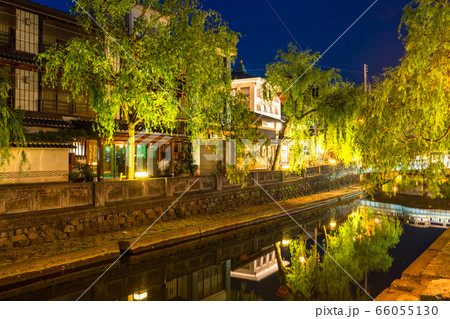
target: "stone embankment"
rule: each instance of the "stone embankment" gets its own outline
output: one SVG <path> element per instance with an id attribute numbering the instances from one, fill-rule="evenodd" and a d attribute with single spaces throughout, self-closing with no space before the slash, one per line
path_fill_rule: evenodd
<path id="1" fill-rule="evenodd" d="M 0 263 L 0 289 L 9 285 L 15 285 L 21 282 L 69 271 L 97 263 L 113 261 L 139 237 L 152 223 L 108 233 L 89 236 L 69 237 L 64 241 L 20 248 L 18 254 L 3 254 Z M 203 238 L 240 228 L 284 218 L 290 222 L 294 223 L 278 205 L 272 201 L 261 205 L 230 209 L 223 212 L 198 215 L 187 218 L 178 218 L 170 220 L 158 220 L 139 241 L 131 247 L 129 253 L 138 253 L 144 251 L 159 249 L 179 244 L 188 240 Z M 330 218 L 329 214 L 323 217 L 317 209 L 325 209 L 340 202 L 361 197 L 363 193 L 358 185 L 357 186 L 279 201 L 280 205 L 301 225 L 307 225 L 310 221 L 324 218 L 324 224 Z"/>
<path id="2" fill-rule="evenodd" d="M 375 298 L 379 301 L 419 301 L 450 300 L 450 227 L 417 259 L 403 272 L 401 278 L 394 281 L 389 288 L 385 289 L 381 294 Z"/>
<path id="3" fill-rule="evenodd" d="M 133 228 L 149 225 L 160 217 L 161 221 L 189 220 L 191 217 L 223 213 L 229 210 L 261 205 L 273 201 L 259 186 L 252 182 L 243 188 L 239 185 L 207 185 L 205 178 L 209 181 L 209 177 L 201 177 L 195 182 L 194 176 L 187 179 L 180 179 L 183 185 L 173 189 L 170 197 L 163 196 L 155 198 L 142 196 L 152 192 L 148 187 L 149 181 L 135 182 L 106 182 L 101 188 L 107 202 L 95 198 L 94 203 L 101 201 L 101 205 L 82 206 L 20 212 L 10 210 L 0 213 L 0 251 L 3 257 L 12 251 L 20 255 L 21 248 L 30 246 L 39 247 L 46 244 L 60 245 L 74 238 L 82 238 L 119 231 L 126 231 Z M 275 200 L 283 200 L 341 189 L 359 183 L 359 175 L 352 174 L 341 176 L 332 174 L 282 180 L 282 174 L 257 177 L 259 182 Z M 52 188 L 35 190 L 30 185 L 26 189 L 20 190 L 20 196 L 30 199 L 30 203 L 27 207 L 41 207 L 34 202 L 41 200 L 45 201 L 50 197 L 71 203 L 67 198 L 66 187 L 62 195 Z M 185 194 L 171 206 L 179 196 L 181 188 L 186 190 L 190 183 L 195 183 L 193 188 L 198 185 L 197 190 Z M 5 196 L 16 191 L 15 186 L 11 186 L 9 189 L 1 188 Z M 132 198 L 132 190 L 140 189 L 141 197 Z M 113 200 L 111 196 L 120 193 L 122 200 Z M 3 208 L 13 205 L 4 202 Z M 23 206 L 16 204 L 17 209 Z M 164 213 L 169 206 L 168 212 Z"/>

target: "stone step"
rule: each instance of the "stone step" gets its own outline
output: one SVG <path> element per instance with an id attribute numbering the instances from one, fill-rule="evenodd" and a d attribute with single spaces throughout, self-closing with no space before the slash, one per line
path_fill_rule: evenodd
<path id="1" fill-rule="evenodd" d="M 398 279 L 392 282 L 391 287 L 392 288 L 401 291 L 405 291 L 410 292 L 412 291 L 419 286 L 417 283 L 409 280 L 403 279 Z"/>
<path id="2" fill-rule="evenodd" d="M 450 299 L 450 279 L 439 279 L 435 280 L 432 280 L 426 287 L 422 292 L 420 295 L 420 299 L 423 301 L 443 301 L 441 300 L 449 301 Z"/>

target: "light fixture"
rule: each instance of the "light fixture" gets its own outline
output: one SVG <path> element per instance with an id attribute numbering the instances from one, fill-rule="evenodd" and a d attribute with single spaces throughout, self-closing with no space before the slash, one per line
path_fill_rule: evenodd
<path id="1" fill-rule="evenodd" d="M 285 239 L 283 240 L 282 241 L 282 245 L 286 245 L 284 246 L 289 245 L 290 241 L 289 239 Z"/>
<path id="2" fill-rule="evenodd" d="M 146 178 L 148 177 L 148 173 L 146 172 L 135 172 L 135 177 L 138 178 Z"/>
<path id="3" fill-rule="evenodd" d="M 332 228 L 336 227 L 336 222 L 335 221 L 331 221 L 330 223 L 330 227 Z"/>
<path id="4" fill-rule="evenodd" d="M 328 161 L 332 164 L 335 164 L 336 162 L 336 160 L 332 159 L 331 159 Z"/>
<path id="5" fill-rule="evenodd" d="M 378 224 L 380 223 L 380 219 L 379 218 L 375 218 L 374 221 L 377 225 Z"/>
<path id="6" fill-rule="evenodd" d="M 133 296 L 133 300 L 136 301 L 141 301 L 146 299 L 148 295 L 147 291 L 143 291 L 143 292 L 134 293 Z"/>
<path id="7" fill-rule="evenodd" d="M 299 262 L 303 264 L 304 262 L 305 264 L 306 260 L 304 256 L 302 256 L 299 258 Z"/>

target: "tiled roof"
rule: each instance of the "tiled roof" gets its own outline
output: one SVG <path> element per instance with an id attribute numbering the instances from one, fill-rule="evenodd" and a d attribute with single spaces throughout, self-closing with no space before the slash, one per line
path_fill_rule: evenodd
<path id="1" fill-rule="evenodd" d="M 51 142 L 27 142 L 27 143 L 26 147 L 35 148 L 76 148 L 71 143 L 67 143 Z M 15 143 L 11 143 L 11 146 L 16 146 L 16 144 Z"/>
<path id="2" fill-rule="evenodd" d="M 232 74 L 232 79 L 240 79 L 251 78 L 255 78 L 259 76 L 252 75 L 248 73 L 244 65 L 242 60 L 240 60 L 239 64 L 233 72 L 232 70 L 231 76 Z"/>
<path id="3" fill-rule="evenodd" d="M 66 121 L 61 118 L 55 118 L 33 117 L 28 117 L 26 116 L 23 121 L 24 125 L 29 126 L 49 127 L 58 128 L 74 128 L 74 126 L 70 121 Z"/>
<path id="4" fill-rule="evenodd" d="M 0 53 L 0 57 L 1 59 L 10 60 L 17 62 L 29 64 L 35 65 L 34 56 L 36 55 L 32 54 L 23 52 L 15 52 L 11 51 L 1 50 Z"/>

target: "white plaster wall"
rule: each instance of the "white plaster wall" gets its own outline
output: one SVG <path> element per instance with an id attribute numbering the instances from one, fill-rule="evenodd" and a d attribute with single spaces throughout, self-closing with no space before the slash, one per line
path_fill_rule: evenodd
<path id="1" fill-rule="evenodd" d="M 13 148 L 12 153 L 14 157 L 10 159 L 10 163 L 0 168 L 0 184 L 34 183 L 47 182 L 55 182 L 68 181 L 69 165 L 69 149 L 57 148 L 28 148 L 24 149 L 28 161 L 22 166 L 22 174 L 20 171 L 21 156 L 20 155 L 21 149 Z"/>

